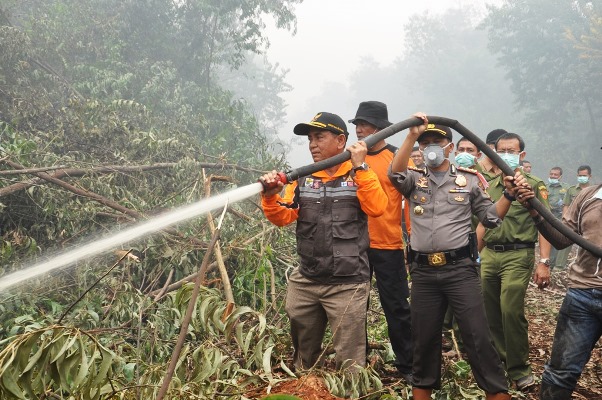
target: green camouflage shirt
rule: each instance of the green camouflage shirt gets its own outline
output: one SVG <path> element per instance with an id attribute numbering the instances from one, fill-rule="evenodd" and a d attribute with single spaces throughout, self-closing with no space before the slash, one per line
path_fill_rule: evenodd
<path id="1" fill-rule="evenodd" d="M 557 183 L 559 184 L 548 184 L 548 194 L 549 192 L 548 200 L 552 212 L 556 217 L 561 218 L 563 209 L 564 201 L 565 196 L 569 187 L 568 183 L 562 182 Z"/>

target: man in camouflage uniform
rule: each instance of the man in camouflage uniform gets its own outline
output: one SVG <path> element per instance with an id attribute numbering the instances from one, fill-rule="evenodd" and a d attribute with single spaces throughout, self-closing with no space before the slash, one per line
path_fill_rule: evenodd
<path id="1" fill-rule="evenodd" d="M 561 167 L 555 166 L 549 171 L 548 186 L 548 201 L 550 205 L 552 214 L 558 219 L 562 219 L 563 206 L 564 198 L 567 192 L 569 185 L 561 180 L 562 179 L 563 171 Z M 570 245 L 569 247 L 559 250 L 552 246 L 550 257 L 551 263 L 551 268 L 564 269 L 570 252 Z"/>

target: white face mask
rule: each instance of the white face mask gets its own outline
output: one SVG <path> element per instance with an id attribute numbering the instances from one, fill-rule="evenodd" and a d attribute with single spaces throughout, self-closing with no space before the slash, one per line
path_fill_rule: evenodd
<path id="1" fill-rule="evenodd" d="M 430 167 L 437 167 L 441 165 L 445 159 L 444 150 L 447 147 L 451 144 L 451 142 L 442 147 L 437 144 L 431 144 L 427 145 L 423 151 L 422 149 L 423 156 L 425 160 L 425 164 Z"/>

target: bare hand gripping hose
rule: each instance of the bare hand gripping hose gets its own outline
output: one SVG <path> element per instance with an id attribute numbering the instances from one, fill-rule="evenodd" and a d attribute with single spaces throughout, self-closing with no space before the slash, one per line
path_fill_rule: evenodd
<path id="1" fill-rule="evenodd" d="M 439 124 L 452 128 L 474 144 L 478 149 L 489 157 L 502 171 L 506 175 L 514 176 L 514 172 L 495 152 L 473 133 L 456 120 L 443 117 L 433 116 L 428 116 L 429 123 Z M 567 227 L 550 212 L 536 197 L 527 201 L 531 206 L 547 221 L 557 230 L 572 241 L 598 257 L 602 257 L 602 249 L 594 244 L 586 240 L 581 236 Z M 350 159 L 350 154 L 348 150 L 330 158 L 285 172 L 278 173 L 281 182 L 286 183 L 296 180 L 300 177 L 307 176 L 324 169 L 337 165 Z M 385 139 L 402 130 L 423 124 L 422 120 L 418 118 L 410 118 L 394 124 L 364 139 L 368 149 L 381 140 Z M 274 185 L 264 186 L 264 190 L 276 186 L 277 182 Z"/>

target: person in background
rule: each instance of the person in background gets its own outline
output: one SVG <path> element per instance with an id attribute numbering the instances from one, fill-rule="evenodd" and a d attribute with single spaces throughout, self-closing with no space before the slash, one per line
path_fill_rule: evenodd
<path id="1" fill-rule="evenodd" d="M 266 188 L 261 197 L 264 214 L 275 225 L 284 226 L 296 221 L 297 251 L 300 265 L 289 276 L 285 310 L 290 320 L 292 344 L 294 348 L 293 363 L 297 370 L 309 369 L 321 360 L 322 342 L 328 322 L 331 328 L 337 368 L 364 367 L 366 363 L 366 321 L 368 298 L 370 289 L 368 217 L 378 217 L 385 212 L 388 200 L 376 174 L 364 162 L 368 150 L 364 142 L 360 141 L 348 147 L 352 159 L 289 183 L 282 198 L 278 193 L 284 188 L 275 170 L 260 177 Z M 344 121 L 336 114 L 320 112 L 308 123 L 297 124 L 294 128 L 295 135 L 307 136 L 310 151 L 314 162 L 325 160 L 345 151 L 348 135 Z"/>
<path id="2" fill-rule="evenodd" d="M 455 157 L 455 161 L 458 166 L 466 168 L 475 168 L 478 164 L 478 162 L 482 155 L 475 145 L 466 138 L 462 137 L 456 144 Z"/>
<path id="3" fill-rule="evenodd" d="M 444 315 L 449 303 L 454 311 L 471 367 L 477 383 L 485 392 L 488 400 L 504 400 L 509 399 L 507 382 L 501 361 L 492 343 L 491 335 L 488 329 L 476 264 L 475 246 L 471 244 L 471 214 L 476 214 L 484 225 L 491 227 L 498 225 L 510 207 L 510 200 L 526 182 L 519 174 L 504 179 L 508 192 L 497 203 L 493 203 L 484 190 L 484 179 L 476 171 L 455 166 L 447 159 L 453 150 L 452 133 L 448 127 L 429 124 L 425 114 L 420 113 L 413 116 L 423 119 L 425 124 L 411 128 L 391 164 L 389 176 L 394 186 L 408 199 L 412 215 L 412 232 L 410 249 L 412 288 L 411 292 L 412 336 L 414 347 L 412 389 L 414 400 L 430 400 L 433 389 L 439 388 L 441 383 L 441 334 Z M 425 156 L 426 170 L 408 166 L 409 156 L 416 141 Z"/>
<path id="4" fill-rule="evenodd" d="M 573 186 L 569 187 L 563 201 L 563 212 L 568 209 L 568 207 L 579 193 L 583 189 L 589 187 L 592 174 L 591 167 L 588 165 L 583 165 L 578 167 L 577 172 L 577 180 L 578 184 Z"/>
<path id="5" fill-rule="evenodd" d="M 501 174 L 501 170 L 485 155 L 479 161 L 477 169 L 485 178 L 489 182 L 494 179 Z M 495 150 L 495 144 L 498 138 L 504 134 L 508 132 L 503 129 L 495 129 L 488 133 L 486 139 L 486 143 L 491 149 Z"/>
<path id="6" fill-rule="evenodd" d="M 370 240 L 368 255 L 371 268 L 374 272 L 380 300 L 387 323 L 389 338 L 395 357 L 394 365 L 405 382 L 411 383 L 412 362 L 411 323 L 407 274 L 404 259 L 404 243 L 402 233 L 402 203 L 403 197 L 393 186 L 387 176 L 388 168 L 397 148 L 381 140 L 368 149 L 365 161 L 376 174 L 388 198 L 388 205 L 383 215 L 376 217 L 368 217 L 368 225 Z M 360 102 L 355 117 L 348 122 L 354 124 L 358 140 L 362 141 L 371 135 L 391 125 L 388 119 L 387 104 L 377 101 Z M 408 208 L 405 207 L 405 222 L 409 228 Z"/>
<path id="7" fill-rule="evenodd" d="M 585 365 L 591 357 L 592 351 L 602 335 L 602 259 L 579 246 L 576 260 L 569 268 L 569 286 L 559 312 L 549 361 L 545 364 L 540 391 L 540 400 L 570 400 Z M 602 248 L 602 184 L 583 188 L 564 213 L 562 220 L 563 224 L 596 246 Z M 530 209 L 530 214 L 540 232 L 557 248 L 570 247 L 573 243 L 539 216 L 536 210 Z"/>
<path id="8" fill-rule="evenodd" d="M 496 349 L 505 365 L 509 377 L 519 390 L 525 390 L 535 384 L 529 361 L 528 321 L 525 316 L 525 296 L 535 263 L 535 243 L 539 238 L 539 249 L 540 255 L 533 279 L 540 289 L 548 286 L 550 275 L 550 244 L 537 230 L 526 208 L 505 194 L 505 184 L 501 175 L 491 181 L 487 192 L 494 201 L 506 197 L 513 202 L 501 224 L 497 227 L 483 229 L 481 224 L 477 230 L 477 235 L 482 238 L 483 247 L 480 252 L 481 260 L 481 279 L 487 319 Z M 530 187 L 534 188 L 535 195 L 545 206 L 549 208 L 547 188 L 541 179 L 519 170 L 519 160 L 525 157 L 525 144 L 522 138 L 514 133 L 505 133 L 498 138 L 495 145 L 496 152 L 508 165 L 513 171 L 524 176 Z"/>
<path id="9" fill-rule="evenodd" d="M 524 172 L 531 174 L 532 169 L 532 165 L 530 161 L 526 160 L 523 160 L 521 164 L 521 166 Z"/>
<path id="10" fill-rule="evenodd" d="M 564 198 L 567 192 L 569 185 L 562 181 L 563 171 L 561 167 L 555 166 L 549 171 L 548 184 L 548 201 L 550 205 L 552 214 L 558 219 L 562 219 L 563 207 Z M 553 269 L 564 269 L 571 249 L 571 246 L 560 250 L 552 246 L 550 255 L 551 267 Z"/>
<path id="11" fill-rule="evenodd" d="M 416 168 L 424 169 L 425 167 L 425 163 L 422 152 L 420 150 L 418 146 L 414 146 L 412 150 L 410 157 L 413 161 Z"/>

